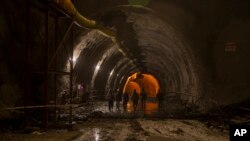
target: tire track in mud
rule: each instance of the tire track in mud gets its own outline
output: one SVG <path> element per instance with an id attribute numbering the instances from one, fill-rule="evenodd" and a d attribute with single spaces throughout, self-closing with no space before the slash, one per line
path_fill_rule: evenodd
<path id="1" fill-rule="evenodd" d="M 129 121 L 125 120 L 119 120 L 118 119 L 119 123 L 115 122 L 110 122 L 109 124 L 111 125 L 111 129 L 109 133 L 108 135 L 107 133 L 107 138 L 103 141 L 115 141 L 119 140 L 122 141 L 126 140 L 126 139 L 131 133 L 131 129 L 129 125 Z"/>
<path id="2" fill-rule="evenodd" d="M 125 139 L 125 141 L 141 141 L 145 140 L 149 137 L 149 133 L 144 130 L 141 126 L 139 122 L 136 120 L 132 120 L 128 123 L 130 123 L 130 127 L 132 131 L 132 134 L 129 135 L 128 138 Z"/>

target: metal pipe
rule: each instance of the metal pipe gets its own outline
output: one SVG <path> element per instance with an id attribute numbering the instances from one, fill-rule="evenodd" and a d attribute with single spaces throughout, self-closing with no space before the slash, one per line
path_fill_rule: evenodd
<path id="1" fill-rule="evenodd" d="M 84 27 L 92 29 L 97 29 L 107 36 L 114 38 L 115 36 L 115 32 L 109 29 L 98 23 L 94 20 L 89 19 L 81 15 L 76 9 L 71 1 L 72 0 L 51 0 L 51 1 L 59 6 L 65 10 L 73 19 L 77 24 L 83 27 Z"/>

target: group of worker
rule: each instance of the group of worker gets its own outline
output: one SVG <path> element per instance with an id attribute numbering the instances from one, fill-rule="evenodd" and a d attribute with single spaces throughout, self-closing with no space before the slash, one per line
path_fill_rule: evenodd
<path id="1" fill-rule="evenodd" d="M 113 92 L 115 91 L 109 90 L 107 94 L 107 98 L 108 102 L 109 111 L 113 111 L 114 103 L 115 100 L 116 102 L 116 110 L 119 111 L 120 111 L 120 104 L 122 100 L 123 109 L 126 113 L 127 109 L 127 105 L 129 101 L 129 96 L 127 92 L 125 92 L 122 96 L 122 93 L 118 91 L 120 90 Z M 140 97 L 136 90 L 134 90 L 132 94 L 131 99 L 133 106 L 133 110 L 136 111 L 138 104 L 140 98 L 141 102 L 141 106 L 143 111 L 147 110 L 146 109 L 146 107 L 147 95 L 143 88 L 140 93 Z M 157 94 L 156 97 L 158 101 L 158 108 L 160 112 L 162 110 L 163 94 L 160 89 L 159 89 Z"/>

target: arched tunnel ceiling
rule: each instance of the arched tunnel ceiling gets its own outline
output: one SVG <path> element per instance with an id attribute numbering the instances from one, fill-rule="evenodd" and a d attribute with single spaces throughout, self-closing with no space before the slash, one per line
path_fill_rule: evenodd
<path id="1" fill-rule="evenodd" d="M 175 81 L 175 91 L 183 92 L 192 86 L 196 91 L 191 95 L 198 95 L 198 74 L 194 73 L 196 69 L 193 60 L 193 55 L 184 39 L 179 35 L 178 31 L 169 24 L 163 20 L 151 10 L 145 8 L 132 6 L 119 6 L 95 16 L 95 19 L 102 22 L 106 26 L 116 31 L 117 33 L 117 37 L 120 42 L 120 46 L 123 50 L 127 50 L 129 54 L 129 58 L 127 58 L 120 53 L 116 43 L 112 42 L 108 37 L 105 37 L 94 30 L 88 32 L 79 37 L 78 45 L 75 48 L 75 52 L 81 52 L 75 68 L 76 75 L 79 82 L 84 82 L 93 85 L 90 87 L 97 89 L 103 89 L 106 83 L 112 84 L 106 80 L 111 80 L 110 75 L 111 71 L 121 76 L 114 79 L 120 79 L 125 76 L 127 77 L 133 71 L 138 71 L 138 68 L 132 62 L 134 61 L 138 63 L 142 69 L 139 71 L 152 74 L 158 78 L 161 78 L 158 83 L 166 84 L 163 89 L 168 89 L 167 87 L 168 81 Z M 103 83 L 99 88 L 94 86 L 98 84 Z M 100 69 L 96 72 L 96 66 L 99 65 Z M 104 78 L 97 78 L 103 75 L 107 76 Z M 116 67 L 122 64 L 124 67 Z M 120 57 L 111 57 L 115 55 Z M 97 73 L 102 73 L 102 75 L 98 75 Z"/>
<path id="2" fill-rule="evenodd" d="M 159 81 L 161 88 L 167 92 L 180 92 L 189 93 L 196 97 L 201 92 L 203 101 L 199 99 L 196 103 L 200 104 L 205 107 L 207 105 L 211 106 L 210 100 L 219 104 L 230 104 L 249 100 L 250 83 L 249 70 L 249 59 L 250 7 L 250 0 L 219 0 L 215 1 L 187 0 L 151 0 L 147 6 L 157 12 L 156 14 L 150 10 L 137 7 L 124 7 L 110 8 L 123 4 L 128 4 L 128 0 L 74 0 L 76 8 L 82 15 L 90 18 L 95 17 L 95 19 L 117 31 L 122 47 L 128 50 L 131 57 L 138 61 L 140 65 L 144 68 L 145 73 L 153 74 Z M 32 97 L 38 97 L 38 101 L 43 98 L 43 92 L 42 88 L 45 82 L 43 73 L 45 65 L 44 59 L 46 55 L 44 46 L 45 34 L 45 20 L 44 11 L 47 5 L 43 5 L 45 0 L 32 0 L 31 11 L 27 13 L 26 1 L 20 0 L 12 1 L 8 0 L 4 0 L 1 5 L 0 12 L 0 72 L 1 70 L 0 79 L 1 88 L 5 91 L 0 91 L 3 97 L 0 101 L 0 106 L 9 96 L 13 107 L 20 100 L 24 100 L 26 92 L 26 85 L 29 79 L 25 74 L 32 73 L 29 89 L 39 88 L 40 97 L 37 96 L 37 92 L 32 92 Z M 76 30 L 76 34 L 79 40 L 75 44 L 75 52 L 74 56 L 79 56 L 78 60 L 75 64 L 74 73 L 76 83 L 90 84 L 93 82 L 93 89 L 101 90 L 107 87 L 114 89 L 123 86 L 127 78 L 138 70 L 131 60 L 123 56 L 116 48 L 117 45 L 108 38 L 103 36 L 94 30 L 88 30 L 84 29 L 85 32 L 78 36 L 80 31 Z M 54 53 L 53 48 L 56 41 L 54 32 L 58 34 L 58 42 L 62 41 L 71 19 L 62 17 L 59 21 L 59 26 L 58 31 L 53 23 L 54 19 L 52 14 L 55 9 L 51 7 L 49 18 L 49 46 L 52 48 L 49 59 Z M 69 60 L 67 47 L 71 46 L 71 41 L 66 39 L 63 45 L 65 48 L 59 51 L 57 60 L 51 69 L 49 88 L 53 87 L 54 83 L 51 78 L 54 80 L 54 71 L 57 70 L 61 73 L 65 74 L 65 62 Z M 68 75 L 57 75 L 59 80 L 65 76 L 66 80 L 61 83 L 57 83 L 59 93 L 69 88 L 68 81 Z M 235 52 L 229 52 L 225 51 L 225 44 L 234 42 L 236 46 Z M 26 45 L 30 46 L 31 51 L 30 64 L 26 63 Z M 94 74 L 98 62 L 102 62 L 98 73 Z M 189 49 L 189 45 L 196 54 L 194 59 L 192 52 Z M 55 95 L 51 89 L 49 96 Z M 26 20 L 30 15 L 31 21 Z M 30 37 L 27 43 L 27 35 Z M 4 89 L 6 85 L 9 89 Z"/>
<path id="3" fill-rule="evenodd" d="M 153 74 L 158 79 L 163 91 L 168 92 L 180 92 L 189 93 L 197 97 L 201 92 L 203 97 L 195 102 L 205 109 L 212 107 L 214 103 L 227 105 L 242 102 L 249 99 L 250 83 L 249 66 L 250 0 L 182 0 L 151 0 L 147 6 L 155 11 L 156 14 L 150 10 L 137 7 L 124 7 L 110 8 L 123 4 L 128 4 L 128 0 L 74 0 L 76 8 L 82 15 L 90 18 L 95 17 L 96 20 L 116 31 L 124 49 L 128 50 L 130 55 L 144 68 L 145 73 Z M 10 1 L 12 0 L 3 0 L 1 4 L 0 13 L 0 84 L 1 88 L 0 93 L 2 97 L 0 100 L 0 105 L 7 101 L 10 105 L 6 105 L 6 107 L 14 107 L 26 98 L 27 83 L 32 91 L 32 104 L 39 104 L 44 97 L 46 79 L 44 79 L 45 61 L 46 56 L 44 44 L 45 38 L 45 26 L 46 17 L 44 11 L 48 5 L 43 5 L 45 0 L 29 0 L 32 4 L 30 8 L 31 12 L 27 13 L 26 1 L 22 0 Z M 92 89 L 102 90 L 107 87 L 114 89 L 123 86 L 127 78 L 138 70 L 131 60 L 123 56 L 116 48 L 117 45 L 108 38 L 103 36 L 94 30 L 86 30 L 84 27 L 84 33 L 78 36 L 80 31 L 76 31 L 75 34 L 79 40 L 75 44 L 75 52 L 74 56 L 79 56 L 74 69 L 74 77 L 77 83 L 81 83 L 90 85 L 93 81 Z M 69 60 L 66 48 L 71 47 L 71 39 L 65 39 L 63 47 L 59 52 L 53 64 L 49 69 L 50 73 L 48 77 L 49 83 L 49 97 L 53 97 L 56 91 L 58 95 L 62 92 L 69 89 L 69 80 L 68 75 L 61 75 L 61 73 L 65 74 L 66 70 L 62 69 Z M 54 49 L 63 39 L 69 24 L 72 22 L 70 18 L 60 17 L 58 23 L 58 31 L 55 27 L 53 14 L 55 9 L 50 6 L 49 23 L 49 32 L 50 60 L 54 53 Z M 232 43 L 236 45 L 236 51 L 227 52 L 227 43 Z M 27 46 L 30 46 L 30 65 L 27 61 Z M 94 74 L 98 62 L 102 62 L 98 73 Z M 58 80 L 65 76 L 65 81 L 58 82 L 54 79 L 55 74 Z M 189 49 L 189 45 L 195 53 L 195 58 L 193 54 Z M 54 73 L 59 70 L 60 75 Z M 74 27 L 74 31 L 80 27 Z M 54 36 L 58 35 L 58 41 Z M 71 34 L 67 37 L 71 38 Z"/>

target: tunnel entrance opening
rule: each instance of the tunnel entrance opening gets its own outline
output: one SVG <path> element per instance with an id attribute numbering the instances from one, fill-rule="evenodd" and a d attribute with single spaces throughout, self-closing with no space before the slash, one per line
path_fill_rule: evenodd
<path id="1" fill-rule="evenodd" d="M 158 103 L 156 99 L 156 96 L 160 88 L 160 86 L 158 80 L 151 74 L 137 72 L 135 73 L 134 73 L 128 77 L 125 84 L 123 88 L 123 93 L 128 93 L 130 98 L 131 99 L 132 95 L 134 90 L 139 94 L 139 98 L 141 96 L 141 91 L 144 90 L 147 95 L 147 97 L 146 106 L 144 111 L 146 115 L 152 115 L 153 113 L 158 111 Z M 133 104 L 132 102 L 130 99 L 130 101 L 127 106 L 128 108 L 128 112 L 132 112 L 133 110 Z M 138 110 L 142 110 L 141 107 L 141 100 L 139 99 Z"/>
<path id="2" fill-rule="evenodd" d="M 159 84 L 158 80 L 152 75 L 151 74 L 143 73 L 135 72 L 137 73 L 134 73 L 128 77 L 125 84 L 123 88 L 123 93 L 127 93 L 131 96 L 134 90 L 140 95 L 142 88 L 146 93 L 148 98 L 149 97 L 156 97 L 156 95 L 160 87 Z"/>

